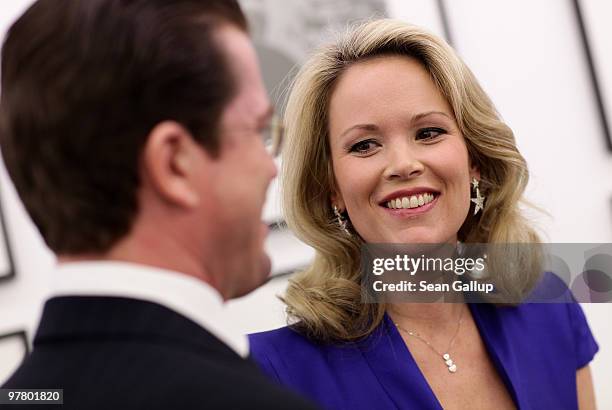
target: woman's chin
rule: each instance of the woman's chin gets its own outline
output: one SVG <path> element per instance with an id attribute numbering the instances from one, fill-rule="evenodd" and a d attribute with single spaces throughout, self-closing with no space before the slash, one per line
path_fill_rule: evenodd
<path id="1" fill-rule="evenodd" d="M 410 229 L 409 232 L 402 232 L 395 235 L 391 235 L 384 243 L 409 244 L 429 244 L 444 243 L 448 241 L 445 236 L 431 230 L 431 229 L 424 228 L 422 229 Z"/>

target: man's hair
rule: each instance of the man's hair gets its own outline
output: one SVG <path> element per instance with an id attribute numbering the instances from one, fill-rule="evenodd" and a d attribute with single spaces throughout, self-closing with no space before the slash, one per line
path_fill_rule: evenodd
<path id="1" fill-rule="evenodd" d="M 2 49 L 0 121 L 0 144 L 7 169 L 25 206 L 49 247 L 58 254 L 103 253 L 128 232 L 138 211 L 139 157 L 151 130 L 161 121 L 172 120 L 184 126 L 203 147 L 216 154 L 218 122 L 223 108 L 236 92 L 225 56 L 214 41 L 213 31 L 221 25 L 230 24 L 246 32 L 247 22 L 236 0 L 38 0 L 11 26 Z"/>

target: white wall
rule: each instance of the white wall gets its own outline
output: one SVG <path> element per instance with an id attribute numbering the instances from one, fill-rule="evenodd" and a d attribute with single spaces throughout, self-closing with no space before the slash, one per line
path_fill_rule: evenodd
<path id="1" fill-rule="evenodd" d="M 447 0 L 455 46 L 489 93 L 500 111 L 515 133 L 519 147 L 525 156 L 532 173 L 532 179 L 528 191 L 528 198 L 548 211 L 553 218 L 539 220 L 552 242 L 612 242 L 612 152 L 607 152 L 578 30 L 570 1 L 547 0 L 527 1 Z M 583 304 L 587 317 L 601 349 L 592 365 L 598 401 L 601 408 L 612 408 L 612 390 L 604 388 L 609 382 L 612 359 L 612 328 L 610 324 L 612 305 Z M 612 28 L 608 25 L 608 32 L 597 34 L 612 38 Z M 612 47 L 600 51 L 612 56 Z"/>
<path id="2" fill-rule="evenodd" d="M 528 191 L 528 198 L 548 211 L 551 216 L 538 219 L 550 242 L 612 242 L 612 153 L 606 151 L 604 141 L 570 1 L 548 0 L 491 1 L 487 0 L 446 0 L 454 45 L 484 86 L 515 133 L 520 148 L 530 165 L 532 176 Z M 18 274 L 14 281 L 0 285 L 0 334 L 24 328 L 32 334 L 49 280 L 54 257 L 45 248 L 19 202 L 4 169 L 0 166 L 0 190 L 16 261 Z M 269 329 L 284 324 L 283 306 L 273 295 L 282 292 L 286 284 L 286 279 L 274 281 L 250 295 L 230 304 L 230 309 L 237 324 L 246 332 Z M 609 324 L 612 308 L 610 304 L 593 305 L 585 304 L 584 309 L 601 348 L 592 366 L 600 408 L 612 408 L 612 391 L 603 388 L 611 374 L 609 368 L 612 363 L 612 330 Z M 396 15 L 427 27 L 439 34 L 444 33 L 434 0 L 389 0 L 390 10 Z M 303 248 L 285 249 L 286 238 L 273 234 L 267 245 L 276 256 L 277 264 L 284 265 L 293 258 L 308 258 Z M 9 24 L 30 0 L 15 0 L 0 3 L 0 34 Z M 612 27 L 599 25 L 592 33 L 598 37 L 598 52 L 604 54 L 600 61 L 612 62 L 612 47 L 602 47 L 608 38 L 612 38 Z M 273 207 L 269 207 L 265 215 L 274 215 Z"/>

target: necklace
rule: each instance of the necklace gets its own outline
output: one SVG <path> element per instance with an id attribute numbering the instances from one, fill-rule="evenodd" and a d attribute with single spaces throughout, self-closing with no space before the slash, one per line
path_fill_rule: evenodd
<path id="1" fill-rule="evenodd" d="M 420 334 L 416 332 L 410 331 L 400 326 L 398 323 L 394 322 L 395 326 L 400 330 L 411 336 L 412 336 L 420 340 L 424 343 L 433 351 L 439 356 L 441 356 L 450 373 L 454 373 L 457 371 L 457 367 L 453 360 L 448 352 L 449 352 L 453 345 L 459 332 L 460 326 L 461 326 L 464 309 L 462 309 L 459 318 L 456 331 L 450 341 L 445 353 L 441 353 L 436 349 L 433 346 L 430 342 L 423 338 Z"/>

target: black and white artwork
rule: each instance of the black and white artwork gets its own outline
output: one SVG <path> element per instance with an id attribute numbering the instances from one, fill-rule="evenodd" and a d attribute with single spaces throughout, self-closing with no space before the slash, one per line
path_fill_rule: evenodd
<path id="1" fill-rule="evenodd" d="M 266 87 L 276 105 L 277 110 L 280 114 L 284 107 L 284 92 L 296 70 L 305 60 L 311 52 L 326 41 L 330 40 L 334 34 L 344 29 L 347 24 L 375 17 L 384 17 L 387 13 L 386 0 L 295 0 L 289 1 L 267 0 L 241 0 L 240 2 L 247 15 L 252 35 L 258 54 Z"/>
<path id="2" fill-rule="evenodd" d="M 612 1 L 572 0 L 584 53 L 583 56 L 587 62 L 593 90 L 594 97 L 601 123 L 601 128 L 604 135 L 608 150 L 612 153 L 612 55 L 609 51 L 610 44 L 606 35 L 609 19 L 612 14 Z"/>
<path id="3" fill-rule="evenodd" d="M 5 334 L 0 334 L 0 385 L 2 385 L 12 374 L 17 368 L 25 356 L 28 352 L 28 346 L 26 334 L 23 330 Z"/>

